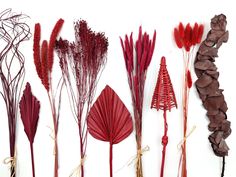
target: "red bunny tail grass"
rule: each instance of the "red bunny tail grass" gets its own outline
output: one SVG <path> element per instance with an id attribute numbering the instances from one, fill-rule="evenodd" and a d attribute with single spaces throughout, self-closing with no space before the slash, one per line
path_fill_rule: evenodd
<path id="1" fill-rule="evenodd" d="M 64 21 L 63 19 L 59 19 L 55 25 L 52 31 L 50 38 L 48 49 L 48 68 L 51 73 L 52 69 L 54 57 L 54 52 L 55 42 L 58 35 L 63 25 Z"/>
<path id="2" fill-rule="evenodd" d="M 183 43 L 181 39 L 179 31 L 178 31 L 176 27 L 174 30 L 174 37 L 177 47 L 181 49 L 183 47 Z"/>
<path id="3" fill-rule="evenodd" d="M 185 38 L 184 42 L 184 46 L 187 52 L 189 52 L 192 45 L 192 40 L 191 42 L 192 36 L 192 29 L 189 23 L 186 25 L 185 32 L 184 30 L 185 34 L 185 36 L 184 40 Z"/>
<path id="4" fill-rule="evenodd" d="M 197 23 L 195 23 L 193 28 L 192 37 L 192 45 L 198 44 L 197 43 L 198 31 L 199 27 Z"/>
<path id="5" fill-rule="evenodd" d="M 34 34 L 33 49 L 34 62 L 36 69 L 38 75 L 41 80 L 43 79 L 42 74 L 40 54 L 40 38 L 41 34 L 40 29 L 41 31 L 40 27 L 41 28 L 39 23 L 35 24 Z"/>
<path id="6" fill-rule="evenodd" d="M 181 36 L 179 37 L 183 39 L 185 36 L 185 32 L 184 32 L 185 30 L 184 26 L 180 21 L 178 28 L 179 34 Z"/>
<path id="7" fill-rule="evenodd" d="M 43 75 L 42 83 L 47 91 L 49 92 L 50 87 L 49 84 L 49 74 L 50 74 L 48 70 L 48 56 L 47 58 L 48 52 L 48 44 L 46 40 L 44 40 L 42 44 L 41 51 L 42 68 L 42 77 Z"/>
<path id="8" fill-rule="evenodd" d="M 203 34 L 204 30 L 204 26 L 201 24 L 199 27 L 197 37 L 197 43 L 199 44 L 201 41 Z"/>
<path id="9" fill-rule="evenodd" d="M 192 86 L 192 80 L 191 73 L 188 69 L 187 73 L 186 77 L 187 75 L 187 83 L 189 90 Z"/>

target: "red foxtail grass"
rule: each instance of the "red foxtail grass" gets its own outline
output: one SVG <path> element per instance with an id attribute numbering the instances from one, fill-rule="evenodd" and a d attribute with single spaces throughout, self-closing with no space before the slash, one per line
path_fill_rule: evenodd
<path id="1" fill-rule="evenodd" d="M 143 105 L 144 89 L 146 77 L 147 70 L 149 65 L 151 61 L 155 46 L 156 34 L 155 30 L 152 40 L 146 32 L 143 35 L 142 29 L 140 26 L 138 38 L 135 44 L 135 46 L 133 41 L 132 32 L 129 38 L 126 34 L 124 42 L 121 37 L 120 40 L 123 52 L 126 69 L 127 71 L 128 81 L 131 93 L 133 105 L 135 125 L 136 138 L 137 146 L 137 152 L 136 175 L 138 177 L 143 177 L 142 166 L 142 158 L 140 152 L 142 148 L 142 111 Z"/>
<path id="2" fill-rule="evenodd" d="M 54 168 L 54 177 L 58 177 L 58 149 L 57 140 L 59 117 L 61 92 L 62 87 L 63 83 L 59 81 L 57 89 L 59 89 L 60 90 L 59 95 L 59 99 L 58 108 L 56 108 L 56 104 L 55 100 L 56 94 L 54 94 L 52 87 L 52 70 L 54 58 L 53 51 L 54 53 L 55 42 L 64 22 L 64 20 L 63 19 L 59 19 L 53 28 L 49 42 L 48 43 L 45 39 L 42 43 L 42 45 L 40 49 L 40 44 L 41 28 L 39 23 L 35 24 L 34 39 L 33 50 L 34 62 L 36 69 L 38 75 L 41 80 L 41 81 L 47 92 L 50 104 L 52 114 L 54 130 L 54 152 L 55 157 Z"/>
<path id="3" fill-rule="evenodd" d="M 180 160 L 181 168 L 181 177 L 187 177 L 187 168 L 186 149 L 186 139 L 188 127 L 187 128 L 188 115 L 188 111 L 189 93 L 190 89 L 192 86 L 191 69 L 192 61 L 195 56 L 195 46 L 200 44 L 204 30 L 204 25 L 200 24 L 195 23 L 193 28 L 189 23 L 184 27 L 182 23 L 180 22 L 178 27 L 174 28 L 174 37 L 176 44 L 178 48 L 182 49 L 183 54 L 184 66 L 183 90 L 182 95 L 182 101 L 183 105 L 182 109 L 183 113 L 183 139 L 184 139 L 183 143 L 181 147 L 182 148 L 182 152 Z"/>
<path id="4" fill-rule="evenodd" d="M 154 93 L 152 99 L 151 108 L 153 108 L 157 109 L 157 112 L 160 109 L 164 111 L 163 118 L 164 116 L 164 134 L 162 138 L 162 143 L 163 147 L 162 154 L 162 161 L 161 166 L 160 177 L 164 177 L 165 158 L 166 152 L 166 147 L 168 143 L 168 137 L 167 133 L 168 129 L 168 125 L 167 121 L 166 112 L 167 110 L 171 111 L 171 108 L 176 107 L 177 109 L 177 104 L 175 95 L 167 68 L 166 67 L 166 62 L 165 57 L 162 57 L 161 61 L 160 68 Z"/>
<path id="5" fill-rule="evenodd" d="M 10 170 L 10 177 L 16 177 L 16 155 L 15 157 L 16 147 L 15 143 L 16 137 L 16 123 L 18 115 L 18 106 L 21 92 L 22 84 L 24 79 L 25 71 L 24 65 L 25 61 L 24 55 L 22 53 L 18 48 L 21 47 L 22 43 L 30 39 L 31 35 L 29 26 L 25 23 L 25 19 L 29 17 L 27 15 L 15 13 L 10 9 L 7 9 L 0 13 L 0 39 L 1 43 L 0 54 L 0 79 L 2 86 L 0 93 L 4 101 L 6 108 L 8 120 L 9 132 L 10 158 L 9 156 Z"/>
<path id="6" fill-rule="evenodd" d="M 34 139 L 37 129 L 38 122 L 39 116 L 40 107 L 40 103 L 37 99 L 32 93 L 30 84 L 28 83 L 27 83 L 22 97 L 19 104 L 22 122 L 23 122 L 25 132 L 27 136 L 30 143 L 31 154 L 32 170 L 32 176 L 35 177 L 35 173 L 34 156 L 33 145 Z"/>
<path id="7" fill-rule="evenodd" d="M 57 41 L 56 46 L 56 50 L 58 55 L 60 59 L 60 65 L 64 82 L 66 86 L 70 102 L 73 115 L 78 125 L 79 132 L 80 148 L 80 161 L 83 162 L 86 154 L 87 142 L 87 117 L 94 98 L 94 96 L 97 84 L 106 62 L 107 58 L 108 40 L 103 33 L 97 33 L 91 30 L 88 26 L 86 21 L 82 20 L 75 22 L 74 26 L 75 36 L 75 42 L 70 42 L 66 40 L 61 39 Z M 84 163 L 80 163 L 80 176 L 84 177 Z"/>
<path id="8" fill-rule="evenodd" d="M 113 162 L 112 164 L 113 156 L 113 145 L 119 143 L 129 136 L 133 132 L 133 127 L 132 118 L 128 110 L 113 89 L 108 86 L 106 86 L 91 108 L 87 119 L 88 125 L 88 130 L 91 135 L 95 138 L 102 141 L 109 142 L 110 146 L 110 177 L 113 177 Z"/>

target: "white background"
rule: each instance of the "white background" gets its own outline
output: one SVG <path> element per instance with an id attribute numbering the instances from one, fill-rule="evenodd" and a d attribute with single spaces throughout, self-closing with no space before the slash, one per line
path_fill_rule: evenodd
<path id="1" fill-rule="evenodd" d="M 150 146 L 150 151 L 143 154 L 143 168 L 145 177 L 155 177 L 159 175 L 162 148 L 161 139 L 163 132 L 163 123 L 162 112 L 149 109 L 158 71 L 161 56 L 166 56 L 168 68 L 177 97 L 179 109 L 167 114 L 169 125 L 169 142 L 167 149 L 165 177 L 177 176 L 177 172 L 180 152 L 176 147 L 182 137 L 181 96 L 183 63 L 181 50 L 177 48 L 173 40 L 172 30 L 181 20 L 184 24 L 197 22 L 205 24 L 204 38 L 209 28 L 210 19 L 216 14 L 224 13 L 227 17 L 228 23 L 227 27 L 230 33 L 229 41 L 220 48 L 219 57 L 216 62 L 220 73 L 220 81 L 228 106 L 228 118 L 232 123 L 232 133 L 227 142 L 230 148 L 229 155 L 226 159 L 226 177 L 236 177 L 235 165 L 236 161 L 235 122 L 236 109 L 234 107 L 236 99 L 235 94 L 235 72 L 236 26 L 236 12 L 232 1 L 206 0 L 191 1 L 187 0 L 143 1 L 136 0 L 132 1 L 124 0 L 115 1 L 107 0 L 93 1 L 89 0 L 45 1 L 7 0 L 1 1 L 0 10 L 11 7 L 16 12 L 22 12 L 32 17 L 26 21 L 30 25 L 32 33 L 35 22 L 40 22 L 42 26 L 42 39 L 48 39 L 55 23 L 61 16 L 65 21 L 61 36 L 73 41 L 73 21 L 80 19 L 85 19 L 93 30 L 104 32 L 109 39 L 108 61 L 97 88 L 96 97 L 107 83 L 115 90 L 128 108 L 132 112 L 131 99 L 119 37 L 128 34 L 133 31 L 136 37 L 140 24 L 151 36 L 155 28 L 157 32 L 157 38 L 155 51 L 148 71 L 145 92 L 143 116 L 143 147 Z M 209 132 L 207 128 L 208 120 L 205 116 L 206 112 L 203 108 L 194 87 L 190 94 L 189 117 L 188 129 L 195 125 L 198 127 L 188 139 L 187 149 L 188 177 L 216 177 L 220 176 L 221 166 L 221 158 L 215 157 L 208 140 Z M 33 93 L 41 100 L 41 113 L 34 145 L 36 173 L 36 177 L 53 177 L 53 142 L 49 135 L 51 131 L 48 127 L 53 125 L 46 92 L 37 76 L 33 62 L 32 51 L 32 39 L 22 45 L 22 51 L 26 58 L 26 76 L 25 81 L 31 82 Z M 61 113 L 59 133 L 59 156 L 60 162 L 59 177 L 68 177 L 73 169 L 79 164 L 79 145 L 78 130 L 75 122 L 71 115 L 66 93 L 64 89 L 64 94 Z M 109 177 L 109 145 L 88 136 L 88 142 L 87 157 L 85 165 L 86 177 Z M 129 137 L 119 144 L 114 146 L 114 177 L 135 177 L 135 165 L 127 166 L 127 162 L 136 152 L 135 137 L 133 132 Z M 24 132 L 22 122 L 18 118 L 17 131 L 17 171 L 18 177 L 31 177 L 31 163 L 29 143 Z M 8 167 L 2 163 L 3 159 L 9 156 L 8 129 L 7 119 L 4 105 L 1 98 L 0 103 L 0 177 L 9 177 Z M 56 81 L 60 73 L 57 56 L 54 65 L 54 78 Z M 192 72 L 193 80 L 196 79 L 194 72 Z"/>

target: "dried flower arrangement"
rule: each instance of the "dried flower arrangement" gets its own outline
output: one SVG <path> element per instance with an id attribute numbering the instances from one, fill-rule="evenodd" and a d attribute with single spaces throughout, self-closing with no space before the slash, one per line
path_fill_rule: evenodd
<path id="1" fill-rule="evenodd" d="M 168 143 L 168 137 L 167 133 L 168 129 L 168 125 L 167 121 L 166 112 L 167 110 L 171 111 L 172 108 L 175 107 L 177 108 L 177 104 L 174 91 L 168 71 L 166 65 L 166 61 L 165 57 L 162 57 L 160 67 L 159 73 L 154 93 L 152 99 L 151 108 L 153 108 L 157 109 L 157 112 L 160 109 L 164 111 L 163 115 L 164 119 L 164 134 L 162 138 L 163 151 L 162 152 L 162 161 L 161 168 L 160 177 L 164 177 L 165 158 L 166 152 L 166 147 Z"/>
<path id="2" fill-rule="evenodd" d="M 225 163 L 225 158 L 228 154 L 229 149 L 225 141 L 226 138 L 231 134 L 230 121 L 227 120 L 227 116 L 226 112 L 228 108 L 223 95 L 223 90 L 219 88 L 219 83 L 218 79 L 219 77 L 219 73 L 215 64 L 215 58 L 218 57 L 218 51 L 222 44 L 228 41 L 228 37 L 229 33 L 226 30 L 227 21 L 226 20 L 226 16 L 222 14 L 214 16 L 211 20 L 211 29 L 208 33 L 206 38 L 201 44 L 196 57 L 194 65 L 195 71 L 198 78 L 195 83 L 199 96 L 203 103 L 204 108 L 207 110 L 207 115 L 211 123 L 208 126 L 209 131 L 214 132 L 209 136 L 209 140 L 212 146 L 214 152 L 218 157 L 223 157 L 223 161 L 221 177 L 225 176 L 224 175 Z"/>
<path id="3" fill-rule="evenodd" d="M 110 146 L 110 177 L 113 177 L 113 165 L 112 161 L 113 157 L 113 145 L 119 143 L 129 136 L 133 132 L 133 127 L 132 118 L 128 110 L 124 104 L 114 90 L 108 86 L 106 86 L 91 108 L 87 119 L 88 125 L 88 130 L 91 135 L 95 138 L 102 141 L 109 142 Z"/>
<path id="4" fill-rule="evenodd" d="M 201 41 L 202 36 L 203 34 L 204 28 L 203 24 L 199 25 L 196 22 L 194 26 L 195 27 L 191 27 L 189 23 L 184 27 L 182 23 L 179 23 L 179 27 L 174 29 L 174 37 L 177 47 L 181 49 L 182 49 L 183 54 L 184 66 L 183 87 L 182 100 L 183 107 L 182 105 L 183 117 L 183 143 L 181 147 L 182 150 L 180 163 L 182 168 L 181 171 L 181 176 L 183 177 L 187 177 L 187 169 L 186 148 L 186 140 L 188 128 L 187 124 L 188 120 L 188 108 L 189 96 L 190 88 L 192 87 L 191 68 L 192 62 L 195 52 L 194 50 L 196 45 L 198 45 Z"/>
<path id="5" fill-rule="evenodd" d="M 27 83 L 22 97 L 19 104 L 21 117 L 24 127 L 24 129 L 30 143 L 31 156 L 32 168 L 32 176 L 35 177 L 35 173 L 34 156 L 33 145 L 34 139 L 37 129 L 38 122 L 39 116 L 40 107 L 40 103 L 37 99 L 32 93 L 30 84 L 28 83 Z"/>
<path id="6" fill-rule="evenodd" d="M 22 84 L 24 79 L 25 72 L 24 63 L 25 63 L 24 56 L 19 49 L 22 43 L 30 39 L 31 35 L 29 26 L 24 22 L 28 16 L 22 14 L 14 13 L 11 9 L 7 9 L 0 13 L 0 38 L 1 42 L 0 61 L 0 80 L 2 85 L 2 89 L 0 93 L 5 103 L 6 108 L 7 112 L 9 131 L 10 156 L 8 159 L 4 159 L 6 163 L 10 163 L 10 177 L 16 177 L 16 147 L 15 143 L 16 137 L 16 123 L 18 115 L 18 107 L 21 91 Z"/>
<path id="7" fill-rule="evenodd" d="M 143 177 L 142 164 L 142 113 L 143 105 L 144 89 L 147 71 L 149 65 L 151 61 L 155 46 L 156 35 L 156 31 L 154 32 L 153 39 L 150 39 L 148 34 L 145 31 L 144 35 L 142 32 L 142 28 L 140 26 L 139 31 L 138 39 L 136 42 L 134 47 L 132 34 L 131 32 L 130 38 L 126 34 L 124 42 L 121 37 L 120 39 L 122 48 L 127 72 L 128 81 L 132 98 L 134 114 L 135 126 L 136 137 L 137 147 L 137 152 L 136 173 L 136 177 Z M 135 53 L 134 51 L 135 48 Z"/>
<path id="8" fill-rule="evenodd" d="M 79 165 L 81 173 L 81 177 L 84 177 L 84 162 L 86 153 L 87 141 L 87 127 L 86 122 L 89 110 L 92 105 L 97 84 L 100 76 L 106 63 L 106 59 L 108 47 L 108 40 L 103 33 L 97 33 L 91 30 L 88 26 L 86 21 L 82 20 L 76 22 L 74 26 L 75 34 L 75 42 L 70 43 L 69 41 L 60 39 L 56 42 L 56 50 L 60 60 L 60 65 L 64 82 L 65 83 L 70 101 L 71 108 L 74 118 L 78 124 L 80 145 L 80 158 L 81 164 Z"/>
<path id="9" fill-rule="evenodd" d="M 59 95 L 59 99 L 58 108 L 56 108 L 56 92 L 55 94 L 52 88 L 52 71 L 54 59 L 54 52 L 55 42 L 64 22 L 64 20 L 63 19 L 59 19 L 55 25 L 52 31 L 49 42 L 45 39 L 42 43 L 42 46 L 40 47 L 41 28 L 39 23 L 35 24 L 34 39 L 33 50 L 34 62 L 38 76 L 41 79 L 42 83 L 46 90 L 50 104 L 52 114 L 54 133 L 53 137 L 54 143 L 54 155 L 55 159 L 54 166 L 54 177 L 58 177 L 58 146 L 57 139 L 59 118 L 60 100 L 62 86 L 63 84 L 58 83 L 58 89 L 60 90 Z"/>

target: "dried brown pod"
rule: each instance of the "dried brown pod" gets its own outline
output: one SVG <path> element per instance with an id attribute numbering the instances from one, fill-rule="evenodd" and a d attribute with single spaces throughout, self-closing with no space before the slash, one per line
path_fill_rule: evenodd
<path id="1" fill-rule="evenodd" d="M 206 38 L 201 44 L 196 57 L 194 65 L 195 71 L 198 78 L 195 83 L 199 96 L 203 103 L 204 108 L 207 110 L 207 115 L 210 122 L 208 126 L 209 131 L 214 132 L 209 136 L 209 140 L 216 156 L 223 157 L 223 163 L 221 176 L 224 176 L 225 162 L 225 158 L 228 154 L 229 149 L 225 141 L 226 138 L 231 134 L 230 121 L 227 120 L 227 115 L 226 113 L 227 109 L 227 105 L 224 98 L 223 90 L 219 88 L 219 83 L 218 81 L 219 73 L 214 63 L 216 57 L 218 57 L 218 51 L 220 46 L 228 40 L 228 31 L 226 31 L 226 25 L 227 23 L 225 15 L 221 14 L 217 15 L 211 19 L 211 29 L 208 33 Z"/>

